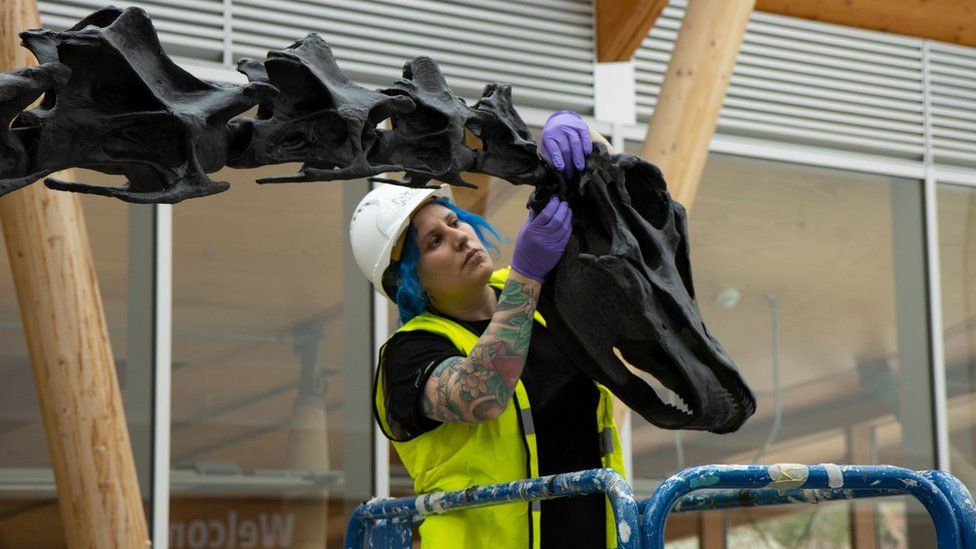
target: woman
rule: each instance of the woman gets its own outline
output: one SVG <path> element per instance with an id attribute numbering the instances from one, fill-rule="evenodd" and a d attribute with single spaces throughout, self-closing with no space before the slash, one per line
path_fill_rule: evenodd
<path id="1" fill-rule="evenodd" d="M 448 186 L 433 190 L 385 186 L 368 193 L 355 212 L 350 229 L 356 261 L 377 288 L 397 303 L 403 325 L 381 349 L 375 389 L 376 419 L 397 450 L 420 494 L 608 466 L 622 470 L 620 447 L 613 424 L 610 394 L 571 365 L 545 328 L 545 321 L 535 310 L 545 275 L 557 264 L 571 233 L 572 212 L 568 204 L 554 197 L 538 214 L 531 211 L 516 240 L 511 268 L 494 270 L 496 231 L 480 217 L 454 206 Z M 533 503 L 514 503 L 427 517 L 420 529 L 423 547 L 616 547 L 616 536 L 602 494 Z M 577 114 L 563 110 L 550 117 L 543 131 L 541 152 L 567 179 L 583 167 L 591 147 L 589 129 Z"/>

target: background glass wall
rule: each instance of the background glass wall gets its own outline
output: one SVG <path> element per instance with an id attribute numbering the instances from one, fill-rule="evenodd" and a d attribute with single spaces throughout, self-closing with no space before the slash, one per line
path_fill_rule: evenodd
<path id="1" fill-rule="evenodd" d="M 49 454 L 36 391 L 4 240 L 0 237 L 0 380 L 0 475 L 0 547 L 60 547 L 65 543 Z M 112 199 L 79 195 L 86 221 L 113 353 L 135 451 L 136 465 L 141 480 L 147 480 L 149 467 L 147 442 L 149 402 L 142 396 L 148 390 L 145 361 L 127 360 L 128 311 L 127 306 L 129 292 L 146 289 L 130 287 L 128 219 L 131 206 Z M 78 181 L 106 182 L 119 180 L 100 174 L 77 169 Z M 144 500 L 149 491 L 143 490 Z"/>
<path id="2" fill-rule="evenodd" d="M 934 466 L 929 392 L 921 190 L 921 182 L 814 167 L 711 154 L 689 220 L 692 266 L 697 297 L 706 325 L 731 356 L 758 397 L 757 412 L 740 431 L 730 435 L 660 430 L 634 417 L 633 446 L 637 492 L 645 492 L 679 468 L 706 463 L 881 463 L 928 469 Z M 861 503 L 853 516 L 844 505 L 728 512 L 717 520 L 727 528 L 730 547 L 753 542 L 760 546 L 835 547 L 860 539 L 855 547 L 875 547 L 867 542 L 903 547 L 906 537 L 905 503 L 879 505 Z M 907 518 L 922 523 L 912 531 L 913 546 L 926 546 L 926 515 L 913 512 Z M 673 520 L 674 537 L 694 534 L 702 517 Z"/>
<path id="3" fill-rule="evenodd" d="M 939 251 L 941 267 L 942 305 L 948 401 L 948 417 L 951 471 L 972 489 L 976 484 L 976 324 L 974 320 L 976 313 L 976 188 L 943 184 L 938 186 Z"/>
<path id="4" fill-rule="evenodd" d="M 369 311 L 368 294 L 353 295 L 346 292 L 344 249 L 348 231 L 343 215 L 343 193 L 354 192 L 355 183 L 331 182 L 258 186 L 253 180 L 260 176 L 294 174 L 297 164 L 257 170 L 219 172 L 213 178 L 232 181 L 232 189 L 220 195 L 175 206 L 173 218 L 173 337 L 170 547 L 197 547 L 225 543 L 264 547 L 341 547 L 349 507 L 361 502 L 369 494 L 349 493 L 349 487 L 370 482 L 372 456 L 369 446 L 356 453 L 359 446 L 349 438 L 370 421 L 368 416 L 348 414 L 349 403 L 361 401 L 366 388 L 347 384 L 350 368 L 368 372 L 369 364 L 355 355 L 355 348 L 370 349 L 368 316 L 356 323 L 356 311 Z"/>

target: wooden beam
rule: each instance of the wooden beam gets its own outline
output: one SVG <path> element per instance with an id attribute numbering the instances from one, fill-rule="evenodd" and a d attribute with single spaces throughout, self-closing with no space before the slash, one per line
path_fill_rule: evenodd
<path id="1" fill-rule="evenodd" d="M 966 0 L 756 0 L 755 10 L 806 19 L 957 44 L 976 48 L 976 1 Z M 596 0 L 597 62 L 629 61 L 646 37 L 668 2 L 664 0 Z"/>
<path id="2" fill-rule="evenodd" d="M 849 511 L 851 544 L 852 549 L 876 549 L 878 545 L 877 535 L 878 521 L 878 503 L 870 500 L 856 500 L 851 503 Z M 870 423 L 859 423 L 846 428 L 848 462 L 854 464 L 874 464 L 872 446 L 875 439 L 874 428 Z"/>
<path id="3" fill-rule="evenodd" d="M 976 1 L 970 0 L 757 0 L 755 10 L 760 11 L 860 28 L 892 33 L 976 47 Z"/>
<path id="4" fill-rule="evenodd" d="M 324 394 L 304 393 L 300 390 L 295 402 L 292 417 L 289 424 L 288 444 L 286 454 L 286 462 L 289 469 L 322 472 L 330 470 L 330 461 L 327 424 L 327 412 Z M 323 490 L 304 494 L 297 497 L 289 496 L 284 497 L 282 502 L 283 514 L 294 514 L 295 528 L 291 546 L 297 548 L 321 548 L 327 545 L 328 529 L 328 492 Z"/>
<path id="5" fill-rule="evenodd" d="M 658 165 L 665 177 L 671 195 L 690 211 L 707 157 L 710 143 L 755 0 L 690 0 L 680 29 L 640 156 Z"/>
<path id="6" fill-rule="evenodd" d="M 708 511 L 698 513 L 700 519 L 699 528 L 699 549 L 726 549 L 726 540 L 727 536 L 725 515 L 725 511 Z"/>
<path id="7" fill-rule="evenodd" d="M 657 19 L 668 4 L 668 0 L 596 0 L 596 26 L 597 62 L 617 62 L 630 60 L 650 31 Z"/>
<path id="8" fill-rule="evenodd" d="M 77 195 L 51 191 L 38 182 L 0 198 L 0 216 L 15 285 L 56 482 L 65 537 L 70 547 L 147 547 L 149 540 L 134 461 L 82 208 Z M 41 27 L 35 0 L 1 0 L 0 5 L 0 73 L 36 64 L 28 52 L 19 46 L 19 31 Z M 61 172 L 58 177 L 71 179 L 72 173 Z"/>

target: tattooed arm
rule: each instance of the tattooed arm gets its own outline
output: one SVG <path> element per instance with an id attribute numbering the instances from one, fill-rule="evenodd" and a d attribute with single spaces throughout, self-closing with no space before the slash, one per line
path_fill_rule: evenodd
<path id="1" fill-rule="evenodd" d="M 479 422 L 494 420 L 505 410 L 523 370 L 531 337 L 533 318 L 542 283 L 512 270 L 499 298 L 496 310 L 487 329 L 467 357 L 450 357 L 436 366 L 426 384 L 421 404 L 423 415 L 441 422 Z"/>

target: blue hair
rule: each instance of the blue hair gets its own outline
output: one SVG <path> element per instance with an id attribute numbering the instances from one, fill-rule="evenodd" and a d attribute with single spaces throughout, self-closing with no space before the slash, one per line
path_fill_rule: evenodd
<path id="1" fill-rule="evenodd" d="M 411 222 L 407 229 L 399 263 L 398 283 L 395 298 L 399 311 L 401 323 L 405 323 L 426 310 L 429 303 L 429 298 L 421 286 L 417 272 L 417 266 L 420 255 L 415 225 Z M 485 219 L 478 215 L 463 209 L 443 198 L 437 198 L 432 202 L 441 205 L 455 213 L 459 220 L 472 226 L 480 241 L 489 252 L 493 259 L 497 259 L 499 251 L 496 242 L 508 242 Z"/>

